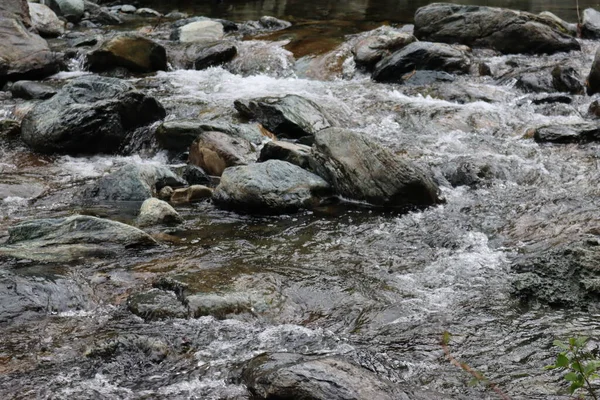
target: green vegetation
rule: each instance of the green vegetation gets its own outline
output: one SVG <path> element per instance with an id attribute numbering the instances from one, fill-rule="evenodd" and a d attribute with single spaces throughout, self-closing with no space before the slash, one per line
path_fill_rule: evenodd
<path id="1" fill-rule="evenodd" d="M 568 338 L 568 344 L 556 339 L 552 344 L 557 347 L 562 351 L 558 355 L 554 364 L 546 367 L 546 369 L 561 369 L 567 371 L 563 378 L 570 383 L 569 393 L 573 394 L 580 389 L 581 393 L 584 389 L 591 398 L 597 400 L 598 398 L 595 390 L 591 383 L 595 380 L 600 378 L 598 374 L 598 369 L 600 369 L 600 361 L 597 354 L 587 350 L 589 337 L 580 337 L 578 338 Z"/>

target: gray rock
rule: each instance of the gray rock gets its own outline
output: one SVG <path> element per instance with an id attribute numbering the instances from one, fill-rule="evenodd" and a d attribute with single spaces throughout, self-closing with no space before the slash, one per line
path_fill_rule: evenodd
<path id="1" fill-rule="evenodd" d="M 21 125 L 18 121 L 10 119 L 2 119 L 0 122 L 0 138 L 5 137 L 10 138 L 19 136 L 21 132 Z"/>
<path id="2" fill-rule="evenodd" d="M 377 143 L 370 140 L 364 136 L 348 130 L 337 128 L 331 128 L 316 133 L 313 148 L 314 170 L 332 185 L 337 194 L 345 198 L 363 201 L 373 205 L 388 207 L 427 206 L 440 203 L 439 190 L 430 173 L 424 171 L 412 163 L 401 158 Z"/>
<path id="3" fill-rule="evenodd" d="M 252 305 L 249 297 L 241 294 L 229 294 L 225 295 L 215 294 L 196 294 L 185 297 L 188 305 L 189 312 L 191 317 L 196 318 L 204 316 L 212 316 L 219 319 L 223 319 L 232 314 L 251 313 Z"/>
<path id="4" fill-rule="evenodd" d="M 150 72 L 167 69 L 167 56 L 165 48 L 152 40 L 136 34 L 124 33 L 105 40 L 99 47 L 88 54 L 86 62 L 89 69 L 95 72 L 110 70 L 115 68 L 122 67 L 134 72 Z"/>
<path id="5" fill-rule="evenodd" d="M 260 123 L 268 130 L 280 136 L 291 138 L 300 138 L 306 136 L 312 136 L 320 130 L 334 126 L 332 118 L 318 105 L 312 101 L 297 95 L 287 95 L 283 97 L 267 97 L 255 99 L 247 101 L 237 100 L 234 103 L 236 110 L 245 117 L 256 120 Z"/>
<path id="6" fill-rule="evenodd" d="M 131 5 L 124 5 L 120 7 L 120 12 L 127 13 L 134 13 L 138 10 L 137 9 L 135 6 Z"/>
<path id="7" fill-rule="evenodd" d="M 188 318 L 188 309 L 177 297 L 175 293 L 155 288 L 149 290 L 131 295 L 128 299 L 128 308 L 131 312 L 147 321 L 153 321 L 174 318 Z"/>
<path id="8" fill-rule="evenodd" d="M 85 12 L 89 14 L 87 19 L 95 23 L 106 25 L 117 25 L 122 23 L 122 20 L 118 16 L 111 12 L 106 8 L 87 0 L 84 0 Z"/>
<path id="9" fill-rule="evenodd" d="M 600 12 L 596 11 L 597 10 L 590 8 L 584 9 L 582 20 L 581 31 L 582 37 L 592 39 L 596 39 L 600 38 Z"/>
<path id="10" fill-rule="evenodd" d="M 70 39 L 69 41 L 69 45 L 73 47 L 79 47 L 94 46 L 98 44 L 102 39 L 102 35 L 91 35 L 87 36 L 79 37 L 74 39 Z"/>
<path id="11" fill-rule="evenodd" d="M 471 157 L 460 157 L 447 163 L 443 167 L 442 171 L 443 175 L 453 187 L 462 186 L 467 186 L 476 187 L 488 181 L 495 179 L 507 179 L 508 173 L 504 168 L 494 163 L 481 158 Z"/>
<path id="12" fill-rule="evenodd" d="M 85 9 L 84 0 L 47 0 L 47 2 L 50 7 L 56 14 L 65 18 L 71 22 L 76 22 L 82 19 Z"/>
<path id="13" fill-rule="evenodd" d="M 260 25 L 266 29 L 271 30 L 281 30 L 286 29 L 292 26 L 290 22 L 283 20 L 270 16 L 264 16 L 259 19 Z"/>
<path id="14" fill-rule="evenodd" d="M 201 133 L 197 139 L 191 144 L 189 155 L 189 160 L 190 164 L 200 167 L 210 175 L 215 176 L 220 176 L 227 167 L 242 165 L 247 164 L 256 160 L 256 155 L 251 143 L 244 139 L 233 137 L 221 132 L 210 131 Z"/>
<path id="15" fill-rule="evenodd" d="M 109 174 L 102 177 L 92 185 L 84 189 L 82 195 L 84 199 L 100 201 L 144 201 L 160 191 L 164 186 L 177 187 L 183 186 L 187 183 L 165 166 L 142 164 L 128 164 Z"/>
<path id="16" fill-rule="evenodd" d="M 576 95 L 580 95 L 584 94 L 585 90 L 582 80 L 578 72 L 573 67 L 558 65 L 551 71 L 553 87 L 559 92 L 568 93 Z"/>
<path id="17" fill-rule="evenodd" d="M 10 18 L 15 19 L 20 22 L 26 27 L 31 27 L 32 24 L 29 13 L 29 3 L 25 0 L 3 0 L 0 4 L 0 18 Z"/>
<path id="18" fill-rule="evenodd" d="M 591 68 L 590 72 L 587 79 L 587 94 L 592 95 L 600 92 L 600 48 L 598 48 L 595 55 Z"/>
<path id="19" fill-rule="evenodd" d="M 294 73 L 295 61 L 293 53 L 284 48 L 290 41 L 284 40 L 278 42 L 253 40 L 254 41 L 242 41 L 237 44 L 238 55 L 228 63 L 224 65 L 226 69 L 235 74 L 245 76 L 266 75 L 276 77 L 291 77 Z"/>
<path id="20" fill-rule="evenodd" d="M 578 28 L 576 23 L 570 23 L 565 21 L 559 17 L 552 13 L 548 11 L 544 11 L 540 13 L 539 12 L 539 16 L 550 20 L 549 22 L 552 24 L 556 24 L 559 29 L 564 33 L 566 33 L 573 37 L 577 37 L 578 33 Z"/>
<path id="21" fill-rule="evenodd" d="M 237 47 L 230 43 L 222 42 L 219 42 L 204 46 L 198 50 L 198 51 L 193 62 L 193 68 L 196 70 L 202 70 L 208 68 L 222 65 L 232 60 L 237 54 Z"/>
<path id="22" fill-rule="evenodd" d="M 552 76 L 546 71 L 535 72 L 525 73 L 517 78 L 515 86 L 525 92 L 530 93 L 550 93 L 555 91 Z"/>
<path id="23" fill-rule="evenodd" d="M 22 138 L 33 150 L 44 153 L 86 154 L 97 153 L 109 153 L 117 151 L 123 143 L 129 131 L 164 117 L 166 113 L 161 104 L 153 98 L 134 90 L 133 86 L 127 82 L 118 79 L 95 76 L 84 76 L 75 79 L 63 87 L 61 91 L 50 99 L 37 104 L 24 118 L 22 126 Z"/>
<path id="24" fill-rule="evenodd" d="M 203 42 L 209 43 L 217 41 L 223 38 L 224 34 L 224 28 L 222 23 L 211 20 L 199 20 L 174 29 L 171 34 L 171 40 L 177 40 L 182 43 Z"/>
<path id="25" fill-rule="evenodd" d="M 32 260 L 56 262 L 68 262 L 82 258 L 112 256 L 121 254 L 124 249 L 134 246 L 156 245 L 155 240 L 141 230 L 119 222 L 88 216 L 75 215 L 65 218 L 45 219 L 23 222 L 9 228 L 9 239 L 0 248 L 0 255 Z"/>
<path id="26" fill-rule="evenodd" d="M 285 161 L 298 166 L 306 170 L 310 170 L 311 158 L 311 147 L 305 145 L 292 143 L 284 141 L 272 141 L 265 144 L 261 150 L 258 161 L 263 162 L 272 159 Z"/>
<path id="27" fill-rule="evenodd" d="M 528 53 L 537 54 L 563 52 L 582 49 L 580 45 L 575 38 L 562 31 L 562 27 L 550 18 L 538 16 L 530 13 L 515 11 L 507 9 L 478 6 L 468 6 L 440 3 L 436 3 L 419 8 L 415 15 L 415 35 L 419 40 L 449 43 L 458 43 L 474 47 L 491 48 L 506 54 L 511 53 Z"/>
<path id="28" fill-rule="evenodd" d="M 600 140 L 600 125 L 592 123 L 579 123 L 581 124 L 561 125 L 549 125 L 536 128 L 533 136 L 536 142 L 544 142 L 561 144 L 572 143 L 582 143 Z"/>
<path id="29" fill-rule="evenodd" d="M 205 171 L 198 167 L 193 165 L 186 165 L 181 173 L 182 178 L 186 181 L 191 185 L 205 185 L 210 183 L 211 181 L 210 177 L 205 173 Z"/>
<path id="30" fill-rule="evenodd" d="M 45 5 L 36 3 L 30 3 L 29 6 L 30 15 L 33 27 L 37 30 L 40 35 L 44 37 L 55 37 L 59 36 L 65 32 L 64 22 L 60 20 L 54 12 L 50 8 Z"/>
<path id="31" fill-rule="evenodd" d="M 148 198 L 142 203 L 139 214 L 137 218 L 137 224 L 140 226 L 149 226 L 163 224 L 169 225 L 182 223 L 183 219 L 175 209 L 166 202 L 155 198 Z"/>
<path id="32" fill-rule="evenodd" d="M 370 70 L 383 58 L 390 55 L 394 52 L 401 49 L 407 45 L 416 41 L 416 39 L 413 35 L 396 31 L 388 31 L 378 32 L 376 29 L 376 34 L 365 38 L 356 43 L 352 50 L 355 62 L 357 66 Z"/>
<path id="33" fill-rule="evenodd" d="M 31 81 L 17 81 L 11 86 L 10 90 L 14 98 L 33 99 L 47 99 L 53 96 L 58 92 L 51 86 L 42 83 Z"/>
<path id="34" fill-rule="evenodd" d="M 405 75 L 404 75 L 401 82 L 405 85 L 421 86 L 430 85 L 441 82 L 452 82 L 456 79 L 455 75 L 445 72 L 441 71 L 421 70 L 417 70 L 413 72 Z"/>
<path id="35" fill-rule="evenodd" d="M 372 76 L 375 81 L 382 82 L 402 82 L 403 76 L 416 70 L 435 70 L 456 73 L 467 73 L 469 70 L 470 62 L 465 49 L 441 43 L 415 42 L 406 46 L 387 57 L 383 59 L 376 65 Z"/>
<path id="36" fill-rule="evenodd" d="M 140 8 L 135 11 L 136 15 L 149 18 L 157 18 L 162 17 L 163 14 L 153 9 L 147 8 Z"/>
<path id="37" fill-rule="evenodd" d="M 227 168 L 222 175 L 220 183 L 213 195 L 213 201 L 217 206 L 242 212 L 275 214 L 298 211 L 298 209 L 309 208 L 319 205 L 323 197 L 328 197 L 330 193 L 330 186 L 323 179 L 292 164 L 278 160 L 270 160 L 263 163 L 259 163 L 243 166 Z"/>

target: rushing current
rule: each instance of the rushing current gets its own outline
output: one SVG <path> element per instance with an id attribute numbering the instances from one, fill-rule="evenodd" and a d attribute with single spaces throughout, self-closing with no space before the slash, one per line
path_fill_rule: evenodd
<path id="1" fill-rule="evenodd" d="M 349 47 L 363 32 L 390 22 L 397 27 L 409 22 L 419 2 L 362 1 L 340 2 L 222 2 L 207 4 L 176 2 L 172 6 L 199 15 L 243 21 L 268 14 L 293 21 L 291 30 L 246 39 L 240 52 L 268 47 L 277 68 L 246 76 L 220 66 L 201 71 L 176 69 L 127 79 L 141 90 L 156 97 L 167 108 L 167 119 L 235 116 L 234 100 L 297 94 L 314 101 L 350 126 L 418 164 L 431 168 L 442 183 L 444 204 L 403 214 L 358 208 L 336 208 L 279 216 L 249 216 L 218 210 L 209 202 L 176 207 L 186 221 L 176 228 L 150 228 L 150 232 L 161 241 L 157 249 L 128 251 L 116 259 L 92 259 L 65 264 L 0 259 L 0 397 L 4 399 L 50 398 L 55 399 L 241 399 L 248 395 L 236 372 L 247 360 L 266 351 L 341 355 L 393 382 L 406 383 L 444 393 L 457 399 L 495 399 L 498 395 L 484 385 L 470 386 L 471 376 L 449 361 L 441 343 L 444 331 L 453 334 L 448 347 L 453 357 L 478 371 L 513 399 L 569 399 L 560 373 L 543 369 L 557 356 L 552 341 L 578 335 L 599 337 L 600 311 L 597 307 L 553 307 L 535 301 L 525 302 L 513 295 L 511 266 L 520 255 L 542 256 L 555 246 L 567 245 L 584 235 L 600 233 L 599 144 L 539 145 L 527 133 L 530 128 L 546 124 L 583 122 L 591 97 L 574 94 L 571 103 L 533 103 L 532 96 L 514 87 L 518 73 L 566 62 L 585 78 L 599 42 L 580 39 L 583 51 L 549 56 L 499 56 L 475 49 L 474 57 L 490 66 L 495 76 L 464 75 L 452 82 L 425 87 L 377 83 L 354 66 Z M 26 219 L 64 216 L 80 211 L 131 223 L 139 206 L 85 210 L 71 201 L 84 185 L 126 163 L 178 164 L 150 143 L 118 156 L 103 155 L 83 157 L 37 155 L 18 142 L 0 143 L 0 193 L 8 186 L 16 195 L 0 199 L 0 241 L 6 240 L 8 227 Z M 256 299 L 253 311 L 222 319 L 210 316 L 147 322 L 127 311 L 127 297 L 151 286 L 158 278 L 171 278 L 187 284 L 193 291 L 207 293 L 241 293 Z M 571 2 L 519 1 L 495 4 L 537 12 L 547 9 L 572 22 L 577 15 Z M 446 167 L 460 163 L 478 166 L 483 171 L 475 184 L 454 186 L 443 179 Z M 4 97 L 0 101 L 0 117 L 21 118 L 28 109 L 26 101 Z M 47 80 L 57 86 L 86 72 L 74 59 L 70 69 Z M 396 18 L 389 14 L 386 7 L 406 10 Z"/>

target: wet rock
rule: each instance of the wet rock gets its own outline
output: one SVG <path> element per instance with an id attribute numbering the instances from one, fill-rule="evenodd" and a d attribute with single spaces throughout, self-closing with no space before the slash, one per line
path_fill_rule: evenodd
<path id="1" fill-rule="evenodd" d="M 548 11 L 544 11 L 538 14 L 540 15 L 538 16 L 548 19 L 551 24 L 556 24 L 559 29 L 564 33 L 566 33 L 573 37 L 577 37 L 578 33 L 578 29 L 577 24 L 567 22 L 560 18 L 554 14 Z"/>
<path id="2" fill-rule="evenodd" d="M 58 91 L 51 86 L 42 83 L 31 81 L 17 81 L 11 86 L 10 90 L 14 98 L 31 99 L 47 99 L 54 96 Z"/>
<path id="3" fill-rule="evenodd" d="M 419 40 L 450 43 L 458 43 L 473 47 L 491 48 L 506 54 L 513 53 L 551 54 L 558 52 L 565 52 L 582 49 L 576 39 L 563 32 L 559 24 L 546 17 L 541 17 L 533 14 L 506 9 L 481 6 L 468 6 L 440 3 L 436 3 L 417 9 L 415 16 L 415 35 Z"/>
<path id="4" fill-rule="evenodd" d="M 580 143 L 600 140 L 600 125 L 589 123 L 580 123 L 582 124 L 560 125 L 551 125 L 539 127 L 534 130 L 533 136 L 536 142 L 543 142 L 563 144 L 570 143 Z"/>
<path id="5" fill-rule="evenodd" d="M 582 37 L 592 39 L 596 39 L 600 38 L 600 12 L 596 11 L 596 9 L 588 8 L 583 11 L 581 30 Z"/>
<path id="6" fill-rule="evenodd" d="M 314 170 L 332 185 L 336 192 L 343 197 L 366 202 L 374 205 L 386 207 L 426 206 L 440 203 L 439 189 L 434 182 L 430 173 L 422 170 L 408 161 L 401 158 L 377 143 L 370 140 L 363 135 L 348 130 L 337 128 L 332 128 L 321 131 L 315 135 L 315 142 L 313 146 Z"/>
<path id="7" fill-rule="evenodd" d="M 452 82 L 455 80 L 455 76 L 446 72 L 440 71 L 419 70 L 408 73 L 401 77 L 401 82 L 405 85 L 421 86 L 430 85 L 441 82 Z"/>
<path id="8" fill-rule="evenodd" d="M 223 208 L 252 213 L 263 213 L 274 214 L 297 211 L 298 209 L 311 208 L 319 204 L 322 198 L 330 196 L 330 186 L 323 179 L 292 164 L 278 160 L 270 160 L 263 163 L 252 164 L 247 166 L 231 167 L 226 169 L 223 174 L 219 185 L 213 195 L 213 202 Z"/>
<path id="9" fill-rule="evenodd" d="M 205 185 L 210 183 L 211 181 L 210 177 L 206 174 L 204 170 L 196 166 L 192 165 L 186 165 L 181 173 L 182 178 L 186 181 L 191 185 L 197 185 L 195 184 Z"/>
<path id="10" fill-rule="evenodd" d="M 148 366 L 154 364 L 160 364 L 168 355 L 171 350 L 170 345 L 161 340 L 154 337 L 150 337 L 136 334 L 117 334 L 108 339 L 94 342 L 94 345 L 86 350 L 84 356 L 93 359 L 102 359 L 106 361 L 113 361 L 117 364 L 121 364 L 133 361 L 134 364 Z"/>
<path id="11" fill-rule="evenodd" d="M 227 167 L 247 164 L 256 160 L 256 155 L 250 143 L 244 139 L 233 137 L 221 132 L 211 131 L 201 133 L 199 137 L 191 144 L 189 155 L 189 160 L 190 164 L 200 167 L 210 175 L 215 176 L 220 176 Z"/>
<path id="12" fill-rule="evenodd" d="M 252 394 L 258 399 L 268 399 L 347 400 L 402 400 L 449 399 L 438 393 L 431 393 L 415 389 L 403 388 L 381 379 L 371 371 L 350 362 L 338 356 L 314 357 L 291 353 L 270 353 L 260 355 L 249 361 L 242 371 L 242 380 Z"/>
<path id="13" fill-rule="evenodd" d="M 154 288 L 149 290 L 131 295 L 128 300 L 128 308 L 131 312 L 147 321 L 153 321 L 174 318 L 188 318 L 188 308 L 179 300 L 174 292 Z"/>
<path id="14" fill-rule="evenodd" d="M 122 253 L 123 249 L 135 246 L 157 245 L 154 239 L 139 229 L 119 222 L 88 216 L 75 215 L 64 218 L 44 219 L 23 222 L 9 228 L 9 239 L 0 248 L 0 255 L 33 260 L 55 262 L 67 262 L 88 257 L 114 256 Z"/>
<path id="15" fill-rule="evenodd" d="M 487 162 L 486 160 L 473 158 L 460 157 L 447 163 L 443 166 L 442 173 L 444 176 L 453 187 L 466 186 L 476 187 L 487 181 L 495 179 L 500 179 L 505 180 L 508 175 L 506 170 L 492 162 Z"/>
<path id="16" fill-rule="evenodd" d="M 0 4 L 0 18 L 13 18 L 19 21 L 26 27 L 31 27 L 32 23 L 30 18 L 29 9 L 29 3 L 25 0 L 3 0 Z"/>
<path id="17" fill-rule="evenodd" d="M 286 29 L 292 26 L 291 22 L 286 21 L 270 16 L 262 16 L 259 20 L 260 25 L 266 29 L 273 30 L 281 30 Z"/>
<path id="18" fill-rule="evenodd" d="M 0 122 L 0 138 L 6 137 L 10 138 L 19 136 L 21 131 L 21 125 L 18 121 L 10 119 L 2 119 Z"/>
<path id="19" fill-rule="evenodd" d="M 170 202 L 177 204 L 183 204 L 192 203 L 200 201 L 211 198 L 213 194 L 213 190 L 203 185 L 193 185 L 186 188 L 182 188 L 174 190 L 170 198 Z"/>
<path id="20" fill-rule="evenodd" d="M 208 68 L 222 65 L 232 60 L 237 54 L 237 48 L 232 44 L 224 42 L 218 42 L 200 48 L 195 57 L 193 64 L 193 68 L 197 70 L 202 70 Z"/>
<path id="21" fill-rule="evenodd" d="M 219 319 L 223 319 L 232 314 L 248 313 L 251 312 L 252 307 L 250 299 L 246 296 L 238 294 L 229 294 L 225 295 L 213 294 L 197 294 L 186 296 L 189 312 L 191 317 L 196 318 L 204 316 L 212 316 Z"/>
<path id="22" fill-rule="evenodd" d="M 596 100 L 594 100 L 590 105 L 588 109 L 588 115 L 596 119 L 600 118 L 600 101 Z M 1 127 L 0 130 L 1 132 Z"/>
<path id="23" fill-rule="evenodd" d="M 297 95 L 287 95 L 283 97 L 267 97 L 250 100 L 249 101 L 237 100 L 234 103 L 236 110 L 245 117 L 256 120 L 260 123 L 268 130 L 280 136 L 291 138 L 300 138 L 306 136 L 312 136 L 320 130 L 334 126 L 333 121 L 321 107 L 312 101 Z"/>
<path id="24" fill-rule="evenodd" d="M 149 198 L 143 202 L 137 220 L 137 224 L 140 226 L 149 226 L 163 224 L 169 225 L 178 224 L 183 222 L 183 218 L 179 215 L 175 209 L 166 202 L 155 198 Z"/>
<path id="25" fill-rule="evenodd" d="M 518 77 L 515 86 L 525 92 L 530 93 L 550 93 L 555 91 L 552 79 L 550 75 L 544 72 L 533 72 L 531 73 L 526 73 Z"/>
<path id="26" fill-rule="evenodd" d="M 69 40 L 69 45 L 73 47 L 79 47 L 94 46 L 98 44 L 102 39 L 101 35 L 87 35 L 85 36 L 72 39 Z"/>
<path id="27" fill-rule="evenodd" d="M 143 201 L 154 196 L 158 192 L 165 186 L 176 187 L 184 186 L 186 183 L 166 166 L 143 164 L 128 164 L 111 173 L 100 178 L 95 183 L 84 189 L 82 195 L 84 199 L 100 201 Z"/>
<path id="28" fill-rule="evenodd" d="M 149 18 L 159 18 L 163 16 L 161 13 L 153 9 L 144 7 L 136 10 L 135 13 L 136 15 Z"/>
<path id="29" fill-rule="evenodd" d="M 88 54 L 86 62 L 89 69 L 96 72 L 110 70 L 119 67 L 123 67 L 134 72 L 149 72 L 167 69 L 167 57 L 165 48 L 159 44 L 151 40 L 139 35 L 126 33 L 127 34 L 120 34 L 105 41 L 99 47 Z"/>
<path id="30" fill-rule="evenodd" d="M 555 306 L 586 307 L 592 302 L 597 302 L 600 298 L 600 247 L 595 239 L 590 241 L 582 240 L 582 243 L 563 246 L 558 246 L 541 254 L 524 255 L 517 258 L 513 261 L 511 270 L 514 275 L 512 280 L 513 294 L 525 302 L 540 302 Z"/>
<path id="31" fill-rule="evenodd" d="M 85 12 L 88 13 L 87 20 L 91 21 L 95 23 L 106 25 L 117 25 L 123 22 L 118 16 L 111 12 L 105 7 L 100 6 L 90 1 L 84 0 Z"/>
<path id="32" fill-rule="evenodd" d="M 63 17 L 71 22 L 76 22 L 82 19 L 85 9 L 84 0 L 48 0 L 47 3 L 54 12 L 58 15 Z"/>
<path id="33" fill-rule="evenodd" d="M 535 105 L 548 104 L 554 104 L 558 103 L 565 104 L 571 104 L 573 100 L 570 96 L 562 94 L 542 94 L 540 95 L 535 95 L 530 98 L 531 103 Z"/>
<path id="34" fill-rule="evenodd" d="M 310 170 L 311 151 L 311 147 L 305 145 L 292 143 L 284 141 L 272 141 L 265 144 L 261 150 L 258 161 L 263 162 L 272 159 L 285 161 L 298 166 L 306 170 Z"/>
<path id="35" fill-rule="evenodd" d="M 63 87 L 61 91 L 53 97 L 36 105 L 24 118 L 22 126 L 22 137 L 26 144 L 36 151 L 43 153 L 55 153 L 72 154 L 109 153 L 117 151 L 130 131 L 164 117 L 166 113 L 161 104 L 153 98 L 134 90 L 133 86 L 127 82 L 118 79 L 95 76 L 84 76 L 75 79 Z"/>
<path id="36" fill-rule="evenodd" d="M 45 5 L 36 3 L 29 3 L 29 10 L 33 27 L 35 28 L 42 37 L 55 37 L 59 36 L 65 32 L 64 22 L 60 20 L 54 12 L 50 8 Z"/>
<path id="37" fill-rule="evenodd" d="M 352 51 L 356 65 L 367 70 L 371 70 L 381 59 L 392 54 L 394 52 L 401 49 L 407 45 L 416 41 L 416 38 L 410 34 L 394 31 L 385 31 L 375 36 L 369 36 L 355 44 Z"/>
<path id="38" fill-rule="evenodd" d="M 134 13 L 138 10 L 137 9 L 135 6 L 131 5 L 124 5 L 120 7 L 120 12 L 130 14 Z"/>
<path id="39" fill-rule="evenodd" d="M 62 65 L 62 61 L 59 55 L 50 50 L 46 41 L 36 34 L 29 31 L 22 21 L 0 8 L 0 30 L 2 33 L 2 39 L 0 43 L 0 88 L 7 80 L 37 79 L 41 79 L 57 72 Z M 11 4 L 17 0 L 9 0 L 8 5 Z M 8 6 L 3 4 L 2 7 Z"/>
<path id="40" fill-rule="evenodd" d="M 566 66 L 557 65 L 551 72 L 553 86 L 557 91 L 576 95 L 580 95 L 584 94 L 584 86 L 581 78 L 578 72 L 574 68 Z"/>
<path id="41" fill-rule="evenodd" d="M 406 46 L 400 50 L 383 59 L 376 65 L 372 76 L 375 81 L 382 82 L 401 82 L 403 75 L 418 70 L 437 70 L 446 72 L 461 73 L 467 73 L 470 66 L 470 62 L 465 49 L 441 43 L 415 42 Z"/>
<path id="42" fill-rule="evenodd" d="M 595 55 L 591 68 L 590 72 L 587 79 L 587 94 L 590 95 L 600 92 L 600 48 L 598 48 Z"/>
<path id="43" fill-rule="evenodd" d="M 24 199 L 36 198 L 45 192 L 46 187 L 39 182 L 27 180 L 17 180 L 13 182 L 9 180 L 5 181 L 0 183 L 0 200 L 2 200 L 13 197 L 18 197 Z"/>
<path id="44" fill-rule="evenodd" d="M 277 77 L 286 77 L 293 76 L 294 71 L 295 61 L 293 54 L 282 46 L 289 44 L 289 41 L 270 42 L 258 41 L 243 41 L 237 45 L 238 54 L 231 62 L 225 65 L 226 69 L 235 74 L 244 76 L 265 75 Z"/>
<path id="45" fill-rule="evenodd" d="M 158 197 L 159 199 L 167 201 L 170 200 L 174 192 L 174 190 L 173 188 L 169 186 L 166 186 L 159 190 Z"/>
<path id="46" fill-rule="evenodd" d="M 224 28 L 222 23 L 211 20 L 199 20 L 176 28 L 172 31 L 170 39 L 173 40 L 177 40 L 182 43 L 202 42 L 206 42 L 208 43 L 217 41 L 223 38 L 224 34 Z"/>

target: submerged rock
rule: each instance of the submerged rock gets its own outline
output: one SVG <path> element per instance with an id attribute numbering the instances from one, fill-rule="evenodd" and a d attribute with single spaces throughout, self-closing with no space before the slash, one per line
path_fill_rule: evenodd
<path id="1" fill-rule="evenodd" d="M 131 295 L 128 299 L 128 309 L 134 314 L 148 321 L 162 320 L 172 318 L 188 318 L 188 309 L 178 298 L 174 292 L 163 290 L 157 288 L 153 288 L 149 290 Z"/>
<path id="2" fill-rule="evenodd" d="M 234 103 L 236 110 L 245 117 L 256 120 L 260 123 L 267 129 L 277 135 L 290 138 L 300 138 L 306 136 L 313 136 L 316 132 L 334 125 L 331 118 L 327 114 L 321 107 L 312 101 L 297 95 L 287 95 L 283 97 L 267 97 L 254 99 L 246 101 L 236 100 Z"/>
<path id="3" fill-rule="evenodd" d="M 157 245 L 155 240 L 141 230 L 119 222 L 83 215 L 74 215 L 69 217 L 52 219 L 43 219 L 23 222 L 9 228 L 9 239 L 0 248 L 0 255 L 18 258 L 52 262 L 67 262 L 87 257 L 97 257 L 120 255 L 124 248 L 135 246 Z"/>
<path id="4" fill-rule="evenodd" d="M 65 25 L 50 8 L 43 4 L 33 3 L 29 3 L 29 10 L 33 27 L 37 30 L 40 35 L 44 37 L 55 37 L 59 36 L 65 32 Z"/>
<path id="5" fill-rule="evenodd" d="M 165 48 L 161 45 L 145 37 L 135 34 L 125 33 L 127 34 L 120 34 L 105 41 L 96 49 L 91 52 L 87 55 L 87 64 L 89 69 L 96 72 L 110 70 L 119 67 L 127 68 L 133 72 L 150 72 L 167 69 L 167 57 Z"/>
<path id="6" fill-rule="evenodd" d="M 136 221 L 139 226 L 148 226 L 162 224 L 178 224 L 184 221 L 183 219 L 175 209 L 166 202 L 155 198 L 149 198 L 143 202 L 138 216 Z"/>
<path id="7" fill-rule="evenodd" d="M 347 130 L 338 128 L 331 128 L 319 132 L 315 137 L 315 142 L 313 146 L 314 170 L 332 185 L 336 193 L 346 198 L 366 202 L 373 205 L 388 207 L 427 206 L 440 203 L 439 190 L 431 175 L 410 162 L 401 158 L 377 143 L 368 139 L 363 135 Z"/>
<path id="8" fill-rule="evenodd" d="M 186 301 L 188 305 L 190 316 L 194 318 L 198 318 L 204 316 L 212 316 L 216 318 L 223 319 L 232 314 L 251 313 L 252 306 L 250 297 L 239 294 L 228 294 L 224 295 L 207 293 L 208 294 L 198 294 L 187 296 Z"/>
<path id="9" fill-rule="evenodd" d="M 256 160 L 256 155 L 252 146 L 247 140 L 240 138 L 233 137 L 221 132 L 210 131 L 201 133 L 197 139 L 191 145 L 189 156 L 189 162 L 193 165 L 200 167 L 210 175 L 215 176 L 220 176 L 227 167 L 247 164 Z"/>
<path id="10" fill-rule="evenodd" d="M 515 53 L 550 54 L 558 52 L 565 52 L 582 49 L 577 40 L 563 31 L 561 26 L 550 18 L 535 15 L 530 13 L 482 6 L 472 6 L 441 3 L 436 3 L 419 8 L 415 15 L 415 35 L 419 40 L 450 43 L 459 43 L 474 47 L 491 48 L 506 54 Z"/>
<path id="11" fill-rule="evenodd" d="M 153 98 L 135 90 L 130 83 L 118 79 L 95 76 L 85 76 L 73 80 L 52 98 L 38 104 L 25 116 L 22 126 L 22 137 L 25 143 L 37 152 L 45 153 L 82 154 L 109 153 L 117 151 L 123 143 L 129 131 L 164 117 L 166 113 L 161 104 Z"/>
<path id="12" fill-rule="evenodd" d="M 330 185 L 321 178 L 295 165 L 279 160 L 270 160 L 263 163 L 258 163 L 245 166 L 227 168 L 223 173 L 220 183 L 213 195 L 213 202 L 220 207 L 248 213 L 261 213 L 274 214 L 292 212 L 305 208 L 309 209 L 320 204 L 322 198 L 330 196 Z"/>
<path id="13" fill-rule="evenodd" d="M 404 75 L 417 70 L 437 70 L 446 72 L 461 73 L 467 73 L 470 66 L 470 62 L 465 49 L 441 43 L 419 42 L 415 42 L 406 46 L 400 50 L 383 59 L 376 65 L 372 76 L 375 81 L 382 82 L 401 82 Z"/>

